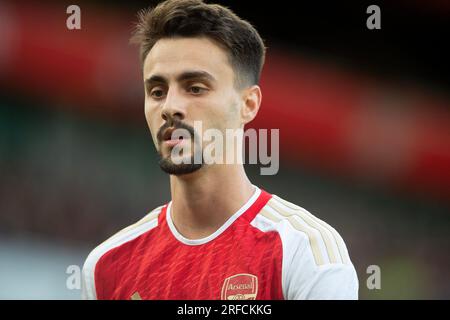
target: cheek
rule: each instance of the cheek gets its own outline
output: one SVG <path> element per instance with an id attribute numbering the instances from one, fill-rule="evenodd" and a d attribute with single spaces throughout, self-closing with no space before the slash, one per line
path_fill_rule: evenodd
<path id="1" fill-rule="evenodd" d="M 207 123 L 206 127 L 211 128 L 219 129 L 221 131 L 225 133 L 225 129 L 233 129 L 238 127 L 238 120 L 235 110 L 231 108 L 230 104 L 223 104 L 219 106 L 212 111 L 208 114 L 208 118 L 206 119 Z"/>
<path id="2" fill-rule="evenodd" d="M 200 113 L 196 116 L 203 121 L 205 128 L 209 128 L 220 129 L 224 128 L 227 122 L 227 117 L 226 106 L 224 103 L 220 103 L 216 100 L 217 101 L 210 101 L 210 103 L 206 104 L 204 108 L 198 109 Z"/>
<path id="3" fill-rule="evenodd" d="M 152 136 L 153 142 L 154 140 L 155 145 L 157 145 L 157 141 L 156 137 L 158 130 L 162 125 L 162 119 L 159 115 L 156 107 L 154 106 L 150 106 L 150 105 L 146 103 L 145 106 L 145 116 L 147 124 Z"/>
<path id="4" fill-rule="evenodd" d="M 154 121 L 153 118 L 154 111 L 151 108 L 150 109 L 146 103 L 144 111 L 147 124 L 150 130 L 152 129 L 152 121 Z"/>
<path id="5" fill-rule="evenodd" d="M 208 115 L 208 119 L 211 125 L 219 129 L 236 128 L 238 125 L 240 117 L 239 109 L 239 105 L 234 97 L 226 96 L 222 96 L 221 98 L 215 101 L 216 102 L 213 108 L 211 108 Z M 218 104 L 217 101 L 221 101 Z"/>
<path id="6" fill-rule="evenodd" d="M 239 126 L 240 120 L 240 106 L 239 101 L 238 101 L 233 97 L 229 97 L 226 101 L 222 106 L 221 111 L 222 109 L 222 121 L 226 124 L 227 128 L 236 128 Z"/>

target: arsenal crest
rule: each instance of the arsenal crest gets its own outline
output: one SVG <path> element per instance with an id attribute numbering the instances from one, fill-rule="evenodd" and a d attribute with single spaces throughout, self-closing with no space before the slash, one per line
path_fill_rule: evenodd
<path id="1" fill-rule="evenodd" d="M 221 300 L 255 300 L 257 295 L 258 289 L 258 280 L 257 276 L 250 274 L 246 274 L 237 274 L 230 277 L 226 278 L 223 284 L 221 294 Z"/>

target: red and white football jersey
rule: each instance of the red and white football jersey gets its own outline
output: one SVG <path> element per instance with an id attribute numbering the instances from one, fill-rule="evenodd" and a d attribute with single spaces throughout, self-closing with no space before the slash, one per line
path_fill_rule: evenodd
<path id="1" fill-rule="evenodd" d="M 343 240 L 334 229 L 302 208 L 255 187 L 255 193 L 222 227 L 208 237 L 194 240 L 183 237 L 176 229 L 171 218 L 171 202 L 152 211 L 137 223 L 121 231 L 104 242 L 91 252 L 83 267 L 82 296 L 86 299 L 223 299 L 358 299 L 358 279 Z"/>

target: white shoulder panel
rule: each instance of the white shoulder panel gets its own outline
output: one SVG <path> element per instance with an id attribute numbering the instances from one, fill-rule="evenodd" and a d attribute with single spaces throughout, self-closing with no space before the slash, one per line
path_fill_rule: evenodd
<path id="1" fill-rule="evenodd" d="M 136 238 L 146 232 L 154 228 L 158 225 L 158 218 L 163 206 L 161 206 L 152 211 L 136 223 L 128 227 L 123 229 L 105 241 L 94 249 L 88 256 L 84 264 L 82 272 L 82 299 L 87 299 L 92 300 L 97 299 L 95 284 L 95 268 L 97 263 L 104 254 L 113 249 Z"/>
<path id="2" fill-rule="evenodd" d="M 273 195 L 273 197 L 255 218 L 252 222 L 252 225 L 264 232 L 275 231 L 280 235 L 283 250 L 282 265 L 282 281 L 284 299 L 358 299 L 358 281 L 355 269 L 350 259 L 344 242 L 336 230 L 304 209 Z"/>

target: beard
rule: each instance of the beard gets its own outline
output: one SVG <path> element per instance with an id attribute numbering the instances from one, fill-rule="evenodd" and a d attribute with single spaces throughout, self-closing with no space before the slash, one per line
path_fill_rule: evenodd
<path id="1" fill-rule="evenodd" d="M 193 148 L 195 152 L 199 153 L 195 157 L 194 152 L 190 157 L 189 161 L 185 161 L 188 163 L 174 163 L 171 157 L 171 151 L 168 156 L 164 156 L 161 151 L 163 140 L 164 142 L 163 136 L 164 132 L 167 128 L 172 127 L 176 129 L 184 129 L 188 131 L 190 135 L 190 139 L 196 143 L 194 139 L 195 131 L 193 127 L 180 121 L 176 119 L 172 120 L 167 122 L 158 130 L 157 137 L 158 142 L 160 147 L 158 153 L 160 158 L 158 162 L 161 169 L 166 173 L 173 175 L 183 175 L 192 173 L 200 169 L 203 165 L 203 158 L 202 154 L 201 147 L 197 148 Z M 199 163 L 195 163 L 194 159 L 201 159 Z"/>
<path id="2" fill-rule="evenodd" d="M 202 163 L 197 164 L 193 162 L 194 158 L 192 155 L 190 163 L 186 163 L 176 164 L 170 159 L 170 156 L 163 158 L 160 153 L 160 159 L 158 163 L 161 169 L 166 173 L 173 175 L 180 175 L 189 174 L 194 172 L 200 169 L 203 165 Z"/>

